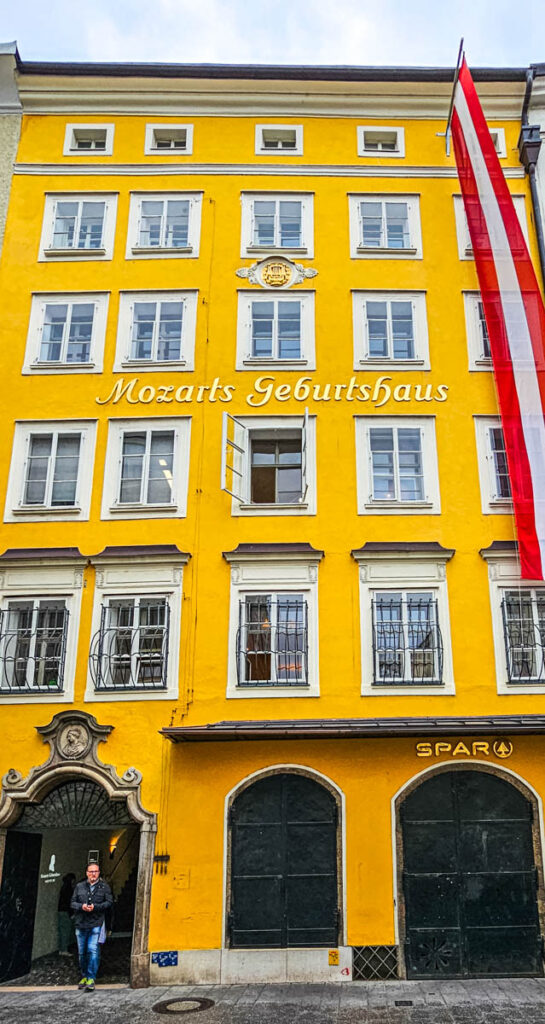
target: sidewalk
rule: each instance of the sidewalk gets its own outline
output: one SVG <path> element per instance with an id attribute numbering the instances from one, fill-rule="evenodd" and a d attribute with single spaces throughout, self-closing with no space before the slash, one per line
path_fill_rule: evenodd
<path id="1" fill-rule="evenodd" d="M 152 1009 L 155 1003 L 189 1000 L 190 1020 L 196 1024 L 475 1024 L 545 1024 L 545 979 L 491 980 L 424 982 L 356 982 L 334 985 L 284 985 L 168 987 L 133 990 L 122 987 L 98 987 L 94 994 L 81 993 L 73 989 L 12 989 L 0 986 L 0 1021 L 4 1024 L 103 1024 L 162 1024 L 184 1018 L 183 1003 L 172 1006 L 172 1012 L 162 1015 Z M 215 1005 L 205 1010 L 197 1010 L 197 999 L 211 999 Z"/>

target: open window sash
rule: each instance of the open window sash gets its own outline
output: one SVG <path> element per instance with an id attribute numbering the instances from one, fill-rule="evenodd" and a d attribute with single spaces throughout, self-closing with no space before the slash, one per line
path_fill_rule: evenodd
<path id="1" fill-rule="evenodd" d="M 245 494 L 245 477 L 244 468 L 248 465 L 249 455 L 249 429 L 240 420 L 224 411 L 222 426 L 221 488 L 242 504 L 248 500 Z"/>

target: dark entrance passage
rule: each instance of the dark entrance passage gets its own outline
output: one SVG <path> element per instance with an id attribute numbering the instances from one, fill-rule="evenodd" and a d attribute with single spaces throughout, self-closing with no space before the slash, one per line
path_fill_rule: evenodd
<path id="1" fill-rule="evenodd" d="M 58 902 L 63 876 L 73 872 L 79 880 L 83 878 L 89 856 L 98 858 L 102 874 L 111 885 L 115 901 L 112 916 L 106 923 L 110 934 L 104 945 L 99 980 L 120 981 L 128 980 L 129 974 L 139 846 L 139 829 L 128 815 L 126 801 L 112 801 L 104 789 L 89 779 L 81 778 L 67 781 L 49 791 L 40 804 L 26 804 L 17 822 L 7 832 L 0 898 L 0 982 L 24 978 L 30 984 L 72 984 L 78 981 L 78 972 L 74 932 L 68 937 L 70 956 L 61 955 L 58 942 Z"/>
<path id="2" fill-rule="evenodd" d="M 320 784 L 300 774 L 280 773 L 265 778 L 246 788 L 236 799 L 231 808 L 231 900 L 229 918 L 229 934 L 232 947 L 303 947 L 337 945 L 339 932 L 337 845 L 337 805 L 333 795 Z"/>
<path id="3" fill-rule="evenodd" d="M 522 793 L 507 781 L 485 772 L 465 770 L 440 773 L 423 782 L 402 804 L 403 882 L 406 919 L 405 953 L 408 978 L 542 975 L 542 953 L 536 893 L 537 884 L 532 835 L 532 806 Z"/>

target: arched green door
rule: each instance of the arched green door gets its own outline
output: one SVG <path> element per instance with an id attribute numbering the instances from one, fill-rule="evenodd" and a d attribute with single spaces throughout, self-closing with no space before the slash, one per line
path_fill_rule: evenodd
<path id="1" fill-rule="evenodd" d="M 332 794 L 317 782 L 297 773 L 280 773 L 262 779 L 245 789 L 235 800 L 231 809 L 231 880 L 229 934 L 231 947 L 283 947 L 334 946 L 338 943 L 339 926 L 337 872 L 337 804 Z"/>
<path id="2" fill-rule="evenodd" d="M 537 883 L 532 836 L 532 806 L 522 793 L 510 783 L 487 772 L 464 770 L 435 774 L 411 793 L 401 806 L 406 937 L 405 952 L 408 978 L 540 975 L 544 972 L 536 893 Z"/>

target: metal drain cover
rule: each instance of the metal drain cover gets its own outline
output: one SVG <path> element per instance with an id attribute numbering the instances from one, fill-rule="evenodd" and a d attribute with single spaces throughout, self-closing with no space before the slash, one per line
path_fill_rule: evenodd
<path id="1" fill-rule="evenodd" d="M 214 1001 L 208 998 L 192 997 L 179 997 L 165 1000 L 157 1003 L 152 1007 L 155 1012 L 163 1014 L 176 1014 L 198 1012 L 202 1010 L 206 1010 L 214 1006 Z"/>
<path id="2" fill-rule="evenodd" d="M 395 1000 L 395 1006 L 412 1006 L 414 1001 L 410 1000 Z"/>

